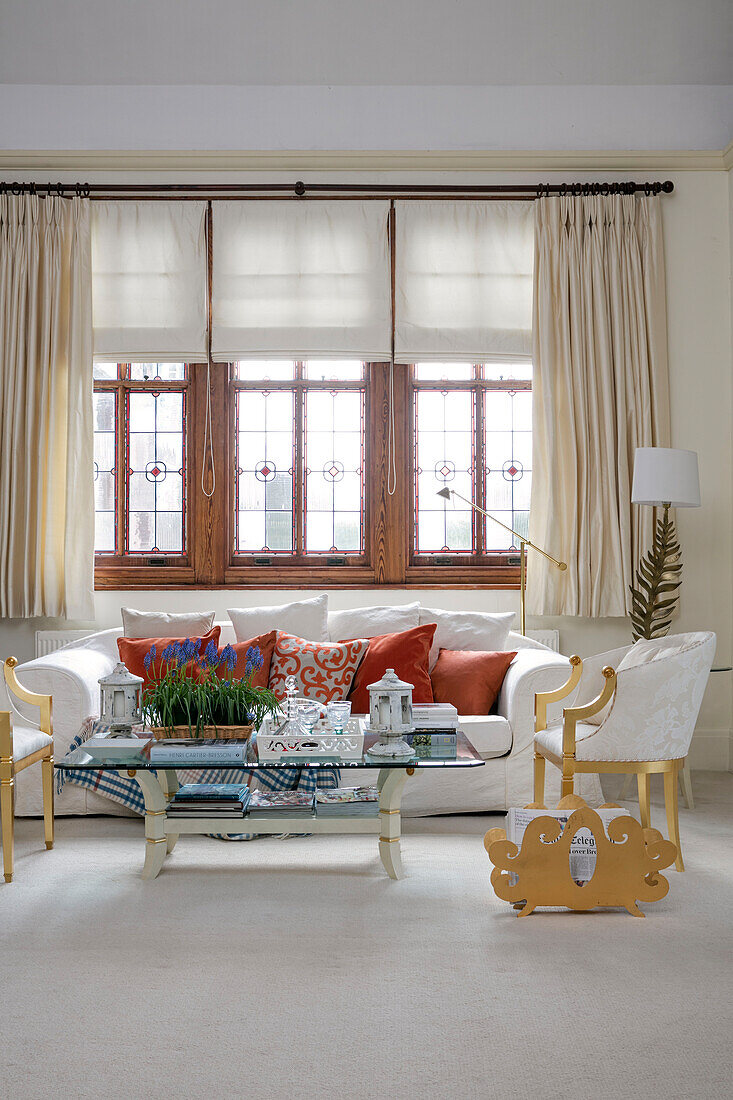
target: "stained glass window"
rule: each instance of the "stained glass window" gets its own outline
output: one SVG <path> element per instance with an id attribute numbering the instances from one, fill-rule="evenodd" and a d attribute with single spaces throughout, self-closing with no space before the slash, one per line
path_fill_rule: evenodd
<path id="1" fill-rule="evenodd" d="M 310 554 L 360 554 L 364 552 L 365 405 L 366 381 L 364 364 L 358 361 L 245 361 L 234 365 L 235 411 L 235 554 L 300 555 Z"/>
<path id="2" fill-rule="evenodd" d="M 416 506 L 416 549 L 418 553 L 443 552 L 473 553 L 473 511 L 460 501 L 448 508 L 436 493 L 445 486 L 469 499 L 474 499 L 475 467 L 474 416 L 474 396 L 471 391 L 419 390 L 415 395 L 416 456 L 415 460 Z"/>
<path id="3" fill-rule="evenodd" d="M 95 501 L 95 549 L 97 553 L 114 553 L 117 545 L 117 484 L 116 451 L 117 395 L 113 391 L 93 394 L 94 420 L 94 479 Z"/>
<path id="4" fill-rule="evenodd" d="M 186 398 L 187 368 L 185 364 L 167 363 L 119 364 L 98 361 L 94 366 L 94 388 L 95 431 L 94 440 L 95 511 L 95 551 L 100 554 L 134 557 L 144 555 L 184 555 L 186 550 Z"/>
<path id="5" fill-rule="evenodd" d="M 126 439 L 127 467 L 127 523 L 125 549 L 127 553 L 182 553 L 185 548 L 185 393 L 172 391 L 152 392 L 135 392 L 127 394 Z"/>
<path id="6" fill-rule="evenodd" d="M 237 395 L 236 416 L 237 475 L 236 482 L 236 548 L 238 552 L 292 553 L 294 542 L 294 503 L 295 429 L 293 392 L 288 389 L 279 391 L 263 390 L 240 390 Z"/>
<path id="7" fill-rule="evenodd" d="M 362 515 L 364 440 L 364 391 L 311 391 L 305 395 L 306 428 L 305 445 L 305 552 L 330 553 L 360 552 L 363 544 Z"/>
<path id="8" fill-rule="evenodd" d="M 482 517 L 457 497 L 446 502 L 437 495 L 444 486 L 479 505 L 509 527 L 523 535 L 528 533 L 531 477 L 532 362 L 518 360 L 514 362 L 416 364 L 413 371 L 414 445 L 414 553 L 421 554 L 491 555 L 517 549 L 516 540 L 498 524 Z"/>

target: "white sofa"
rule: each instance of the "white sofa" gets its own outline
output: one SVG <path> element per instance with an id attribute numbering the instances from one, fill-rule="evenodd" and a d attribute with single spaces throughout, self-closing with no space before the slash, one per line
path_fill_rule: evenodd
<path id="1" fill-rule="evenodd" d="M 569 673 L 568 659 L 531 640 L 511 631 L 505 648 L 518 651 L 506 677 L 493 715 L 461 715 L 461 727 L 487 764 L 473 769 L 418 769 L 407 786 L 403 800 L 403 811 L 409 816 L 464 812 L 501 811 L 511 806 L 522 806 L 533 799 L 534 692 L 551 690 L 564 683 Z M 99 679 L 109 673 L 118 659 L 116 640 L 122 633 L 121 627 L 102 631 L 17 667 L 18 679 L 32 691 L 53 694 L 54 754 L 57 760 L 63 757 L 86 717 L 99 714 Z M 83 788 L 67 783 L 56 801 L 56 814 L 128 814 L 122 806 Z M 24 817 L 42 813 L 40 783 L 30 768 L 16 779 L 16 813 Z M 595 804 L 602 800 L 597 776 L 584 775 L 578 792 Z M 231 621 L 221 622 L 221 646 L 236 640 Z M 348 777 L 363 783 L 376 782 L 376 771 L 368 770 Z M 554 777 L 548 776 L 547 800 L 559 797 L 559 780 L 553 787 Z M 30 711 L 24 720 L 34 720 Z"/>

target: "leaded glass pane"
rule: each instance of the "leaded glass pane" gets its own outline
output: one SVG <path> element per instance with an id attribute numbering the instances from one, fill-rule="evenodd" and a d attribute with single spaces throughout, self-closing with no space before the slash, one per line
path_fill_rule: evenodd
<path id="1" fill-rule="evenodd" d="M 364 369 L 363 362 L 348 360 L 309 360 L 303 364 L 304 377 L 315 381 L 334 380 L 343 381 L 358 380 L 363 379 Z"/>
<path id="2" fill-rule="evenodd" d="M 485 438 L 484 442 L 485 478 L 485 499 L 487 511 L 522 535 L 527 536 L 530 504 L 532 447 L 532 391 L 514 391 L 485 391 L 484 402 Z M 487 550 L 504 550 L 517 548 L 517 539 L 487 518 L 485 528 L 485 543 Z"/>
<path id="3" fill-rule="evenodd" d="M 246 391 L 238 391 L 236 411 L 236 510 L 235 553 L 268 552 L 292 553 L 294 546 L 294 492 L 295 436 L 294 395 L 292 391 Z"/>
<path id="4" fill-rule="evenodd" d="M 514 361 L 490 361 L 483 364 L 483 378 L 490 380 L 531 380 L 533 376 L 533 365 L 531 361 L 525 360 L 518 360 Z"/>
<path id="5" fill-rule="evenodd" d="M 305 438 L 305 553 L 361 553 L 364 547 L 363 521 L 364 457 L 363 451 L 364 393 L 360 391 L 309 391 L 305 396 L 306 433 Z"/>
<path id="6" fill-rule="evenodd" d="M 234 363 L 236 377 L 241 380 L 271 380 L 276 381 L 293 379 L 295 375 L 295 363 L 291 361 L 263 360 L 247 360 Z"/>
<path id="7" fill-rule="evenodd" d="M 415 376 L 419 381 L 432 380 L 472 380 L 475 374 L 474 367 L 471 363 L 460 363 L 429 362 L 415 364 Z"/>
<path id="8" fill-rule="evenodd" d="M 415 392 L 415 440 L 416 502 L 415 549 L 419 553 L 454 552 L 471 552 L 473 548 L 473 521 L 471 509 L 461 502 L 446 501 L 437 496 L 438 491 L 447 486 L 470 500 L 475 498 L 474 487 L 475 448 L 474 443 L 474 398 L 472 392 L 420 390 Z"/>
<path id="9" fill-rule="evenodd" d="M 110 393 L 93 393 L 94 429 L 94 479 L 95 501 L 95 553 L 114 553 L 116 548 L 116 394 Z"/>
<path id="10" fill-rule="evenodd" d="M 184 392 L 130 392 L 127 397 L 127 526 L 125 548 L 131 554 L 160 552 L 182 554 L 185 550 L 185 398 Z"/>
<path id="11" fill-rule="evenodd" d="M 118 377 L 118 364 L 116 363 L 94 361 L 93 366 L 93 380 L 116 380 Z"/>
<path id="12" fill-rule="evenodd" d="M 186 366 L 182 363 L 134 363 L 129 365 L 129 379 L 139 381 L 152 381 L 156 380 L 167 381 L 181 381 L 186 379 Z"/>

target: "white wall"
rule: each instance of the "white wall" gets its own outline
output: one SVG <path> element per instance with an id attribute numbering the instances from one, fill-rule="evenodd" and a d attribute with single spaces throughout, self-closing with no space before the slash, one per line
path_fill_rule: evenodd
<path id="1" fill-rule="evenodd" d="M 713 629 L 719 637 L 716 664 L 730 664 L 733 636 L 733 456 L 731 440 L 732 376 L 731 220 L 733 216 L 733 183 L 728 172 L 664 173 L 675 181 L 675 193 L 663 199 L 668 299 L 670 378 L 674 445 L 699 451 L 703 504 L 699 510 L 681 510 L 677 517 L 685 561 L 680 615 L 675 630 Z M 199 591 L 195 592 L 96 593 L 97 626 L 111 626 L 119 621 L 118 608 L 124 603 L 145 608 L 213 607 L 222 618 L 227 607 L 258 603 L 280 603 L 290 598 L 288 593 Z M 730 673 L 713 674 L 707 691 L 694 744 L 693 765 L 728 768 L 730 760 L 732 690 Z M 457 590 L 433 592 L 395 590 L 352 592 L 337 590 L 330 594 L 331 605 L 337 608 L 367 602 L 405 602 L 414 599 L 444 607 L 508 609 L 518 607 L 517 593 Z M 560 628 L 563 652 L 593 653 L 627 643 L 629 636 L 628 622 L 620 619 L 592 621 L 547 618 L 527 624 Z M 49 621 L 5 622 L 0 625 L 0 653 L 32 657 L 34 629 L 64 625 Z M 470 182 L 492 182 L 499 177 L 475 173 Z M 511 178 L 531 182 L 539 176 L 525 173 Z M 420 175 L 421 182 L 438 178 Z"/>

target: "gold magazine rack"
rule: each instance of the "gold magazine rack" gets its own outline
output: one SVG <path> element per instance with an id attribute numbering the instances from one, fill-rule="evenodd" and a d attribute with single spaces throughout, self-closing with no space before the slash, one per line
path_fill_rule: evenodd
<path id="1" fill-rule="evenodd" d="M 674 862 L 677 854 L 676 846 L 654 829 L 644 829 L 635 818 L 623 814 L 609 823 L 607 836 L 600 816 L 578 795 L 568 795 L 558 803 L 557 810 L 572 811 L 565 827 L 555 818 L 541 815 L 530 822 L 523 835 L 521 849 L 507 839 L 505 829 L 495 828 L 485 833 L 484 844 L 494 868 L 491 874 L 491 883 L 498 898 L 513 904 L 521 916 L 530 915 L 537 906 L 562 907 L 583 911 L 599 907 L 624 907 L 632 916 L 645 917 L 636 901 L 658 901 L 668 893 L 669 883 L 659 872 Z M 593 833 L 597 853 L 594 873 L 588 882 L 578 885 L 570 875 L 570 848 L 574 835 L 583 827 Z M 546 809 L 537 803 L 528 805 L 527 809 Z M 616 808 L 611 802 L 602 808 Z"/>

